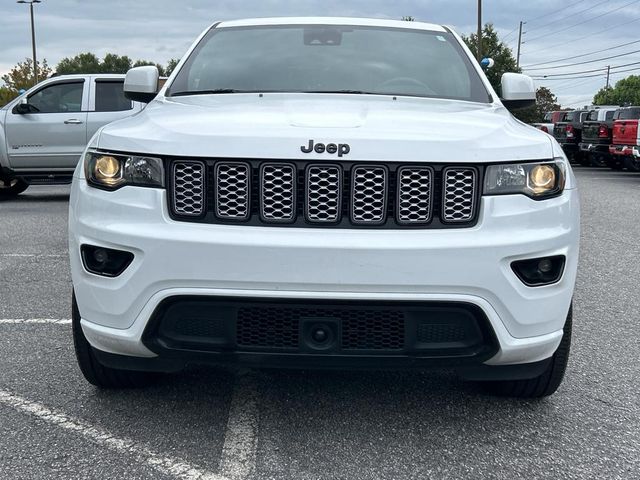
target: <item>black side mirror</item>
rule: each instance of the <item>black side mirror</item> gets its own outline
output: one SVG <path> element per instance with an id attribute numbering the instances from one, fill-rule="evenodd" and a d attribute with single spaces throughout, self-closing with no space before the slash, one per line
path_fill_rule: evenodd
<path id="1" fill-rule="evenodd" d="M 12 111 L 14 114 L 18 114 L 22 115 L 31 113 L 35 113 L 39 111 L 38 108 L 26 102 L 26 99 L 24 99 L 14 107 Z"/>

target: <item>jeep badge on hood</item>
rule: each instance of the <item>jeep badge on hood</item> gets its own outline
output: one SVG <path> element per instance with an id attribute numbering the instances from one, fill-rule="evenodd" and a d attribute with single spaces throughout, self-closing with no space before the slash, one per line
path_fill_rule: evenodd
<path id="1" fill-rule="evenodd" d="M 326 152 L 330 154 L 338 154 L 338 157 L 342 157 L 343 155 L 347 155 L 350 151 L 350 144 L 342 144 L 328 143 L 330 144 L 317 143 L 316 142 L 314 146 L 314 140 L 310 138 L 308 146 L 301 146 L 301 151 L 304 153 L 310 153 L 313 151 L 320 154 Z"/>

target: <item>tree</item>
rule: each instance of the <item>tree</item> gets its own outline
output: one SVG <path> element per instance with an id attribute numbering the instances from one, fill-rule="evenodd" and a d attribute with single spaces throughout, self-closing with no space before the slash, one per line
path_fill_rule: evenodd
<path id="1" fill-rule="evenodd" d="M 33 73 L 33 60 L 28 58 L 23 62 L 19 62 L 9 73 L 2 76 L 2 80 L 5 85 L 0 88 L 0 106 L 4 106 L 19 95 L 20 90 L 26 90 L 32 87 L 35 83 Z M 38 62 L 38 76 L 42 79 L 46 78 L 51 74 L 51 69 L 48 65 L 45 58 L 42 63 Z"/>
<path id="2" fill-rule="evenodd" d="M 167 76 L 171 75 L 171 74 L 176 67 L 179 62 L 179 59 L 170 59 L 167 64 L 166 68 L 165 69 L 165 75 Z"/>
<path id="3" fill-rule="evenodd" d="M 542 122 L 546 113 L 551 111 L 560 110 L 560 106 L 557 101 L 557 97 L 546 87 L 539 87 L 536 92 L 536 105 L 525 109 L 513 111 L 515 117 L 526 123 Z"/>
<path id="4" fill-rule="evenodd" d="M 35 85 L 33 74 L 33 60 L 28 58 L 23 62 L 19 62 L 9 73 L 2 76 L 2 79 L 5 84 L 5 87 L 16 92 L 22 89 L 28 89 Z M 38 76 L 41 80 L 46 78 L 51 74 L 51 69 L 48 65 L 45 58 L 42 63 L 38 62 Z"/>
<path id="5" fill-rule="evenodd" d="M 89 74 L 104 73 L 123 74 L 127 72 L 130 68 L 139 66 L 152 65 L 157 67 L 160 75 L 165 76 L 170 74 L 179 61 L 175 59 L 170 60 L 166 68 L 161 65 L 151 61 L 143 60 L 136 60 L 134 63 L 130 57 L 109 53 L 101 60 L 93 53 L 87 52 L 71 57 L 65 58 L 59 62 L 56 68 L 57 74 Z"/>
<path id="6" fill-rule="evenodd" d="M 503 42 L 499 40 L 498 35 L 491 23 L 488 23 L 484 26 L 482 38 L 482 56 L 485 58 L 492 58 L 495 62 L 494 66 L 485 72 L 493 88 L 499 93 L 500 91 L 500 84 L 502 75 L 507 72 L 513 72 L 520 73 L 521 69 L 517 67 L 516 61 L 510 48 Z M 463 37 L 464 41 L 475 56 L 477 51 L 477 34 L 472 34 L 468 37 Z"/>
<path id="7" fill-rule="evenodd" d="M 633 75 L 617 82 L 615 86 L 601 89 L 594 97 L 593 101 L 594 105 L 622 105 L 627 104 L 636 105 L 640 104 L 640 76 Z"/>

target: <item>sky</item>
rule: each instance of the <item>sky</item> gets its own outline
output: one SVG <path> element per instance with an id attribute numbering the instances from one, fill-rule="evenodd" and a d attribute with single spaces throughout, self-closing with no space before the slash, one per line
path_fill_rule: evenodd
<path id="1" fill-rule="evenodd" d="M 181 57 L 199 33 L 215 21 L 250 17 L 326 15 L 399 19 L 406 15 L 414 16 L 416 20 L 452 26 L 460 34 L 475 32 L 477 19 L 477 0 L 150 0 L 43 0 L 35 8 L 37 57 L 53 65 L 63 58 L 90 51 L 101 57 L 108 52 L 165 64 L 169 59 Z M 483 0 L 483 22 L 491 22 L 516 55 L 519 21 L 525 21 L 520 63 L 526 73 L 536 77 L 536 86 L 548 86 L 565 107 L 578 107 L 591 103 L 594 94 L 606 84 L 606 67 L 611 66 L 611 84 L 629 75 L 640 74 L 640 0 L 540 0 L 536 1 L 508 0 Z M 29 7 L 14 0 L 0 0 L 0 76 L 31 55 Z"/>

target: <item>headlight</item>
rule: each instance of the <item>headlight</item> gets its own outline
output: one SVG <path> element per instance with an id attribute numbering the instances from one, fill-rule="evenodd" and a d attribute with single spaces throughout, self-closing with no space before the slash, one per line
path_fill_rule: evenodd
<path id="1" fill-rule="evenodd" d="M 88 182 L 95 186 L 114 190 L 124 185 L 155 187 L 164 187 L 164 171 L 162 159 L 152 157 L 94 152 L 90 151 L 85 155 L 85 175 Z"/>
<path id="2" fill-rule="evenodd" d="M 543 199 L 555 196 L 561 193 L 564 189 L 566 176 L 565 165 L 563 161 L 552 161 L 550 162 L 492 165 L 488 167 L 485 174 L 484 188 L 483 195 L 523 194 L 535 199 Z"/>

